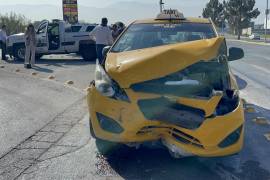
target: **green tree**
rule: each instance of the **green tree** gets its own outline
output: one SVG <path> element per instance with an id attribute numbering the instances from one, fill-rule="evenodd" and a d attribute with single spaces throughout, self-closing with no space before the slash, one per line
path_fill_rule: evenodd
<path id="1" fill-rule="evenodd" d="M 227 20 L 230 26 L 236 35 L 238 35 L 238 38 L 239 40 L 242 33 L 242 29 L 245 28 L 249 27 L 250 23 L 253 18 L 257 18 L 260 14 L 260 12 L 257 7 L 255 10 L 254 8 L 255 4 L 255 0 L 228 0 L 226 3 L 224 0 L 225 13 L 225 17 Z"/>
<path id="2" fill-rule="evenodd" d="M 4 23 L 7 27 L 7 34 L 9 35 L 18 33 L 23 32 L 24 32 L 27 25 L 28 24 L 31 22 L 22 15 L 18 15 L 14 13 L 9 13 L 11 14 L 0 15 L 0 25 L 1 27 Z"/>
<path id="3" fill-rule="evenodd" d="M 222 27 L 224 19 L 223 6 L 223 4 L 218 1 L 220 0 L 209 0 L 211 1 L 207 3 L 205 8 L 203 10 L 203 14 L 202 14 L 204 18 L 211 18 L 213 22 L 214 22 L 216 26 L 221 27 Z"/>

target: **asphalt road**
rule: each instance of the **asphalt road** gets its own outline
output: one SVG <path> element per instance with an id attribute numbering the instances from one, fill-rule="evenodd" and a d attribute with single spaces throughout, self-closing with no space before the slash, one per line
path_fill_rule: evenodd
<path id="1" fill-rule="evenodd" d="M 264 117 L 270 120 L 270 81 L 270 46 L 265 46 L 240 42 L 228 41 L 229 46 L 242 47 L 245 51 L 246 55 L 244 59 L 230 63 L 233 71 L 236 75 L 241 90 L 241 94 L 257 112 L 251 113 L 246 112 L 246 133 L 245 146 L 242 152 L 235 156 L 219 158 L 204 158 L 194 157 L 179 159 L 172 159 L 166 149 L 150 149 L 146 147 L 135 149 L 122 146 L 110 156 L 104 157 L 98 153 L 98 148 L 94 140 L 89 135 L 88 116 L 84 99 L 85 89 L 93 78 L 95 63 L 85 62 L 74 56 L 55 56 L 47 57 L 39 62 L 34 70 L 24 70 L 21 63 L 4 62 L 4 68 L 0 69 L 0 180 L 9 179 L 33 180 L 62 179 L 172 179 L 251 179 L 270 180 L 270 142 L 263 136 L 270 131 L 270 124 L 266 125 L 255 124 L 252 120 L 257 117 Z M 64 83 L 71 80 L 75 83 L 70 86 Z M 55 76 L 54 80 L 49 80 L 47 76 Z M 32 75 L 33 71 L 38 74 Z"/>

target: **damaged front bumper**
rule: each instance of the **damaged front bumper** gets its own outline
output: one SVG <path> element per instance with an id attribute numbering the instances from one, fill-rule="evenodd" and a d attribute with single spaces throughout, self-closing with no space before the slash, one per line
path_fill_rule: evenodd
<path id="1" fill-rule="evenodd" d="M 127 144 L 133 143 L 138 144 L 150 141 L 162 140 L 163 144 L 168 147 L 170 151 L 175 157 L 180 156 L 186 156 L 195 155 L 205 157 L 210 157 L 225 156 L 237 153 L 242 149 L 243 143 L 244 123 L 242 103 L 240 100 L 238 106 L 231 112 L 225 115 L 205 118 L 205 119 L 198 129 L 187 129 L 171 123 L 159 121 L 151 121 L 145 118 L 136 101 L 126 102 L 102 96 L 96 89 L 93 84 L 89 90 L 88 97 L 89 109 L 91 116 L 91 122 L 95 135 L 100 138 L 109 141 Z M 144 97 L 130 89 L 126 91 L 129 97 L 138 97 L 138 95 L 143 99 L 153 98 L 154 95 L 145 94 Z M 200 105 L 199 101 L 195 102 Z M 236 132 L 239 128 L 241 130 Z M 232 136 L 233 140 L 229 138 Z"/>
<path id="2" fill-rule="evenodd" d="M 97 66 L 96 85 L 94 82 L 88 92 L 88 98 L 89 110 L 91 117 L 91 123 L 95 134 L 99 139 L 127 144 L 139 144 L 144 142 L 161 140 L 174 156 L 180 155 L 182 156 L 195 155 L 208 157 L 223 156 L 234 154 L 240 151 L 243 145 L 244 121 L 243 105 L 238 95 L 238 88 L 235 80 L 229 69 L 226 53 L 226 46 L 224 38 L 213 38 L 215 39 L 197 41 L 121 53 L 109 53 L 105 63 L 105 70 L 102 66 Z"/>

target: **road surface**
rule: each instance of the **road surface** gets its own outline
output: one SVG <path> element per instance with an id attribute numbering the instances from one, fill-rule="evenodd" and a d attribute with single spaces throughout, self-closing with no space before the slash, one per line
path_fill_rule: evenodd
<path id="1" fill-rule="evenodd" d="M 264 135 L 270 132 L 270 125 L 261 125 L 255 123 L 251 120 L 259 116 L 270 120 L 270 80 L 270 46 L 265 46 L 233 41 L 228 41 L 229 46 L 242 47 L 245 51 L 246 55 L 243 60 L 232 62 L 231 67 L 236 75 L 241 90 L 241 94 L 257 111 L 253 113 L 246 112 L 246 133 L 245 146 L 242 152 L 235 156 L 219 158 L 204 158 L 194 157 L 179 159 L 172 159 L 166 149 L 151 149 L 143 147 L 138 150 L 122 146 L 109 157 L 104 157 L 99 154 L 94 140 L 89 136 L 88 117 L 84 96 L 86 87 L 93 78 L 95 65 L 70 56 L 53 56 L 38 62 L 38 67 L 33 70 L 24 70 L 21 63 L 6 62 L 0 72 L 0 153 L 0 179 L 42 180 L 53 179 L 170 179 L 251 179 L 270 180 L 270 143 Z M 68 85 L 64 83 L 71 80 L 75 83 Z M 55 79 L 49 80 L 47 76 L 55 76 Z M 33 71 L 39 74 L 32 75 Z"/>

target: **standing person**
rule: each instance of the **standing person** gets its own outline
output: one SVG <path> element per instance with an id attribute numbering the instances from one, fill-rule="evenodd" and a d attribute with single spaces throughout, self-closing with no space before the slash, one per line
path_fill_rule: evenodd
<path id="1" fill-rule="evenodd" d="M 125 25 L 121 22 L 119 22 L 118 25 L 118 34 L 117 32 L 118 36 L 124 31 L 125 27 Z"/>
<path id="2" fill-rule="evenodd" d="M 36 41 L 36 35 L 35 30 L 33 24 L 29 24 L 25 33 L 25 44 L 26 48 L 25 57 L 25 67 L 28 68 L 33 68 L 31 67 L 35 65 L 35 57 Z"/>
<path id="3" fill-rule="evenodd" d="M 100 64 L 102 64 L 103 58 L 104 58 L 102 52 L 104 47 L 109 46 L 107 45 L 112 45 L 113 41 L 112 33 L 110 29 L 107 25 L 108 23 L 108 19 L 106 18 L 102 18 L 101 25 L 96 26 L 90 33 L 90 37 L 91 39 L 95 39 L 96 43 L 96 47 L 97 57 L 99 61 Z"/>
<path id="4" fill-rule="evenodd" d="M 118 36 L 118 28 L 116 24 L 113 24 L 111 29 L 112 31 L 112 35 L 114 42 L 117 38 Z"/>
<path id="5" fill-rule="evenodd" d="M 2 25 L 0 32 L 0 46 L 2 50 L 2 60 L 6 60 L 6 44 L 7 38 L 6 29 L 6 25 Z"/>

